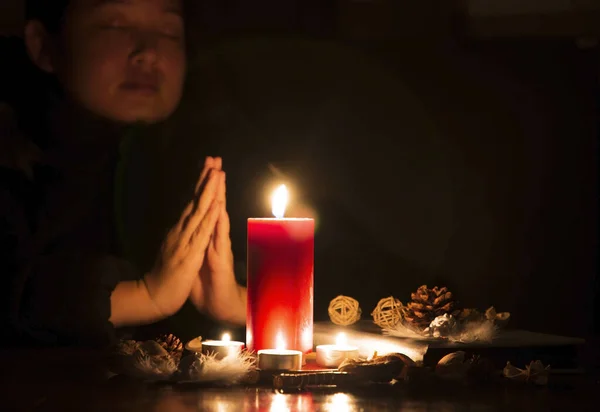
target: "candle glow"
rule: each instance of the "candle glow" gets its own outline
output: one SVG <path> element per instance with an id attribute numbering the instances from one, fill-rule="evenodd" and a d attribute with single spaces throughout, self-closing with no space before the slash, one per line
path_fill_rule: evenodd
<path id="1" fill-rule="evenodd" d="M 336 340 L 336 345 L 339 346 L 348 346 L 348 343 L 346 334 L 342 332 L 341 332 L 337 335 Z"/>
<path id="2" fill-rule="evenodd" d="M 276 341 L 275 348 L 277 350 L 285 350 L 286 348 L 285 340 L 284 340 L 282 335 L 281 332 L 279 332 L 276 337 Z"/>
<path id="3" fill-rule="evenodd" d="M 271 199 L 272 209 L 273 214 L 276 218 L 281 219 L 284 217 L 286 208 L 289 200 L 289 192 L 286 186 L 282 184 L 275 190 L 273 194 Z"/>
<path id="4" fill-rule="evenodd" d="M 357 359 L 359 355 L 359 347 L 349 345 L 347 337 L 345 333 L 339 333 L 336 337 L 336 343 L 333 345 L 317 345 L 317 355 L 316 359 L 319 366 L 337 368 L 345 359 Z"/>
<path id="5" fill-rule="evenodd" d="M 209 354 L 214 354 L 218 359 L 222 359 L 226 357 L 233 356 L 237 356 L 241 351 L 244 345 L 243 342 L 233 341 L 231 339 L 231 335 L 228 333 L 224 333 L 221 338 L 221 340 L 208 340 L 203 342 L 201 349 L 202 353 Z"/>

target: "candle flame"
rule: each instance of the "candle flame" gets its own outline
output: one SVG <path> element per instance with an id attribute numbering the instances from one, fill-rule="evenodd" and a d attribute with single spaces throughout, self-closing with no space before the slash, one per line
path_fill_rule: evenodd
<path id="1" fill-rule="evenodd" d="M 272 211 L 273 215 L 277 218 L 284 218 L 285 211 L 289 198 L 289 193 L 287 188 L 283 183 L 275 190 L 272 196 Z"/>
<path id="2" fill-rule="evenodd" d="M 279 350 L 283 350 L 286 349 L 286 343 L 282 336 L 281 332 L 279 332 L 276 337 L 275 349 Z"/>
<path id="3" fill-rule="evenodd" d="M 224 333 L 221 340 L 225 342 L 227 342 L 231 341 L 231 337 L 229 333 Z"/>
<path id="4" fill-rule="evenodd" d="M 348 342 L 347 337 L 345 333 L 342 332 L 338 334 L 336 338 L 336 345 L 339 346 L 347 346 L 348 344 Z"/>

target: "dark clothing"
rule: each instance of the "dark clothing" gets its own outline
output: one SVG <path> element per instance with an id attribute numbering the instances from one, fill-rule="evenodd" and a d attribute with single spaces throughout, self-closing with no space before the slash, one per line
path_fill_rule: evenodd
<path id="1" fill-rule="evenodd" d="M 113 178 L 118 146 L 116 141 L 99 141 L 91 136 L 76 144 L 63 140 L 54 139 L 39 158 L 29 163 L 32 173 L 29 177 L 21 168 L 6 162 L 0 170 L 3 209 L 2 218 L 2 244 L 9 246 L 4 248 L 2 277 L 12 286 L 4 289 L 10 293 L 9 319 L 22 339 L 41 341 L 51 344 L 79 343 L 107 344 L 115 335 L 108 320 L 110 316 L 110 295 L 118 281 L 137 277 L 135 270 L 125 261 L 119 249 L 113 222 L 114 216 Z M 18 138 L 6 132 L 3 137 L 5 146 Z M 75 136 L 79 131 L 71 129 L 65 135 Z M 22 155 L 22 149 L 15 147 L 14 156 Z M 11 128 L 12 133 L 18 133 L 16 128 Z"/>
<path id="2" fill-rule="evenodd" d="M 72 344 L 102 346 L 110 344 L 118 335 L 110 322 L 110 296 L 119 281 L 137 279 L 142 273 L 125 254 L 123 224 L 117 222 L 124 217 L 121 208 L 123 171 L 120 150 L 126 150 L 127 142 L 135 137 L 138 128 L 123 128 L 108 124 L 70 107 L 57 92 L 52 80 L 35 70 L 29 62 L 21 44 L 16 40 L 2 39 L 2 52 L 12 64 L 3 66 L 2 80 L 11 80 L 0 86 L 0 225 L 2 304 L 2 327 L 4 344 L 17 345 L 36 343 L 56 345 Z"/>

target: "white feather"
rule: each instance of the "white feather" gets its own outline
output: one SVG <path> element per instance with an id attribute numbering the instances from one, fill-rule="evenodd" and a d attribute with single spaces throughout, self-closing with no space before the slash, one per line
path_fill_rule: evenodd
<path id="1" fill-rule="evenodd" d="M 254 368 L 255 363 L 255 359 L 253 355 L 244 351 L 235 356 L 228 356 L 220 360 L 213 355 L 200 354 L 196 355 L 196 359 L 190 368 L 190 379 L 199 382 L 218 381 L 230 383 L 235 383 L 241 380 L 248 372 Z"/>
<path id="2" fill-rule="evenodd" d="M 422 339 L 428 338 L 421 332 L 410 327 L 406 325 L 400 320 L 394 328 L 389 328 L 383 329 L 383 333 L 387 335 L 392 336 L 403 338 Z"/>
<path id="3" fill-rule="evenodd" d="M 497 330 L 497 326 L 491 321 L 485 320 L 481 322 L 471 322 L 466 324 L 460 332 L 453 336 L 449 336 L 448 339 L 453 342 L 468 343 L 479 341 L 480 342 L 492 342 Z"/>
<path id="4" fill-rule="evenodd" d="M 152 356 L 141 350 L 138 350 L 134 355 L 134 360 L 133 365 L 135 369 L 134 374 L 144 379 L 157 380 L 167 379 L 173 375 L 177 370 L 177 365 L 171 356 L 166 356 L 158 357 Z"/>

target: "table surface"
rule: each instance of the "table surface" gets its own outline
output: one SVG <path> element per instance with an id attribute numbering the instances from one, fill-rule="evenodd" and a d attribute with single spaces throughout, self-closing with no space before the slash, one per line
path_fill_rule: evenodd
<path id="1" fill-rule="evenodd" d="M 473 342 L 466 345 L 469 347 L 487 347 L 500 348 L 505 347 L 510 348 L 543 346 L 547 347 L 572 345 L 576 346 L 585 344 L 585 340 L 581 338 L 539 333 L 524 330 L 504 329 L 500 329 L 494 337 L 493 342 Z M 315 334 L 318 338 L 325 340 L 324 342 L 315 342 L 318 344 L 330 342 L 331 336 L 335 336 L 337 332 L 344 332 L 349 335 L 355 334 L 359 340 L 362 335 L 375 335 L 379 339 L 385 339 L 401 341 L 404 338 L 382 335 L 381 329 L 372 322 L 363 320 L 358 322 L 350 327 L 338 327 L 329 322 L 316 322 L 314 326 Z M 448 348 L 465 347 L 464 343 L 454 343 L 439 339 L 422 339 L 421 343 L 430 347 L 441 348 Z"/>
<path id="2" fill-rule="evenodd" d="M 344 392 L 333 388 L 291 393 L 279 393 L 267 387 L 210 388 L 206 387 L 144 383 L 121 377 L 108 378 L 101 364 L 102 357 L 95 352 L 63 349 L 21 349 L 0 351 L 2 386 L 0 411 L 172 411 L 176 412 L 193 411 L 243 412 L 248 411 L 384 411 L 388 410 L 425 411 L 437 410 L 450 411 L 495 411 L 499 410 L 526 411 L 575 410 L 579 411 L 596 410 L 600 387 L 600 379 L 590 375 L 551 376 L 550 384 L 546 387 L 494 384 L 473 386 L 459 385 L 446 385 L 431 387 L 418 387 L 401 384 L 363 387 Z"/>

